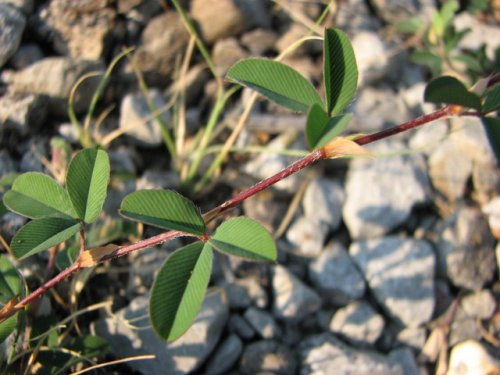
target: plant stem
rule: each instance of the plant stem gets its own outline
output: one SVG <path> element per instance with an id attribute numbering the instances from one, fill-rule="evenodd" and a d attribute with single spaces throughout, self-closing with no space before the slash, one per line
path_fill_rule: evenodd
<path id="1" fill-rule="evenodd" d="M 319 161 L 328 157 L 324 147 L 313 151 L 304 157 L 298 160 L 286 167 L 276 174 L 255 184 L 237 195 L 204 214 L 202 218 L 208 223 L 222 213 L 234 207 L 250 197 L 266 189 L 285 178 Z M 379 132 L 356 139 L 355 142 L 360 145 L 365 145 L 423 125 L 438 119 L 448 117 L 456 114 L 456 109 L 452 106 L 446 106 L 436 111 L 401 124 L 392 128 L 383 130 Z M 187 236 L 192 236 L 192 234 L 178 231 L 168 231 L 152 237 L 127 245 L 118 248 L 111 253 L 107 254 L 96 260 L 96 264 L 109 260 L 124 256 L 134 251 L 156 246 L 178 237 Z M 41 296 L 48 290 L 82 268 L 77 261 L 50 280 L 46 282 L 37 289 L 15 305 L 12 309 L 0 317 L 0 322 L 6 319 Z"/>

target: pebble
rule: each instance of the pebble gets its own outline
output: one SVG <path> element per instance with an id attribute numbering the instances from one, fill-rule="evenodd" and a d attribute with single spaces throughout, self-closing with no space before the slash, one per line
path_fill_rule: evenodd
<path id="1" fill-rule="evenodd" d="M 427 201 L 428 181 L 426 176 L 424 163 L 421 155 L 411 155 L 384 157 L 373 159 L 360 158 L 352 160 L 348 172 L 346 186 L 346 199 L 343 209 L 343 216 L 352 238 L 366 239 L 381 236 L 397 226 L 402 224 L 409 218 L 412 208 L 417 204 Z M 404 144 L 395 140 L 388 140 L 374 144 L 375 148 L 370 148 L 371 152 L 378 153 L 396 152 L 405 148 Z"/>
<path id="2" fill-rule="evenodd" d="M 461 206 L 444 224 L 444 228 L 439 235 L 440 240 L 437 245 L 438 265 L 438 271 L 446 276 L 456 286 L 478 291 L 489 281 L 493 278 L 496 268 L 494 249 L 494 239 L 490 232 L 486 219 L 478 209 L 474 207 Z"/>
<path id="3" fill-rule="evenodd" d="M 0 176 L 3 176 L 7 174 L 14 173 L 15 173 L 16 169 L 16 168 L 15 164 L 7 150 L 0 150 Z"/>
<path id="4" fill-rule="evenodd" d="M 321 300 L 320 296 L 284 267 L 276 264 L 273 271 L 272 284 L 274 297 L 273 304 L 273 312 L 276 317 L 283 320 L 295 322 L 302 320 L 309 315 L 319 310 L 321 306 Z"/>
<path id="5" fill-rule="evenodd" d="M 491 232 L 495 238 L 500 239 L 500 196 L 497 196 L 489 202 L 489 203 L 482 207 L 482 212 L 488 216 L 488 222 Z"/>
<path id="6" fill-rule="evenodd" d="M 381 26 L 380 20 L 373 16 L 371 12 L 368 8 L 367 3 L 363 0 L 353 0 L 346 4 L 339 4 L 337 17 L 336 18 L 336 27 L 347 33 L 350 37 L 356 33 L 363 31 L 370 31 L 379 30 Z"/>
<path id="7" fill-rule="evenodd" d="M 461 300 L 461 306 L 465 312 L 469 315 L 477 318 L 482 320 L 486 320 L 492 317 L 495 311 L 497 302 L 494 296 L 490 290 L 480 290 L 482 291 L 475 292 L 463 297 Z"/>
<path id="8" fill-rule="evenodd" d="M 392 363 L 388 357 L 373 351 L 367 350 L 359 350 L 351 347 L 345 344 L 333 335 L 328 333 L 324 333 L 306 338 L 301 344 L 299 348 L 302 360 L 301 361 L 302 366 L 300 370 L 301 375 L 313 375 L 349 374 L 372 375 L 403 375 L 403 370 L 401 365 Z"/>
<path id="9" fill-rule="evenodd" d="M 250 340 L 256 335 L 254 330 L 247 320 L 244 319 L 241 315 L 237 314 L 231 314 L 229 319 L 228 326 L 230 332 L 234 332 L 236 334 L 241 338 L 245 340 Z"/>
<path id="10" fill-rule="evenodd" d="M 215 352 L 211 356 L 206 366 L 205 371 L 205 375 L 222 375 L 227 373 L 237 362 L 243 350 L 243 344 L 240 338 L 236 334 L 231 334 L 219 344 Z"/>
<path id="11" fill-rule="evenodd" d="M 19 47 L 26 23 L 26 20 L 23 14 L 15 8 L 7 4 L 0 3 L 0 68 L 12 57 Z"/>
<path id="12" fill-rule="evenodd" d="M 326 178 L 319 177 L 312 180 L 308 185 L 306 189 L 302 200 L 302 204 L 304 212 L 304 216 L 310 219 L 326 223 L 331 230 L 337 230 L 340 224 L 342 216 L 342 207 L 345 197 L 343 187 L 339 181 Z"/>
<path id="13" fill-rule="evenodd" d="M 358 81 L 360 86 L 372 84 L 384 78 L 388 72 L 389 49 L 385 42 L 381 38 L 379 34 L 367 31 L 361 31 L 352 36 L 351 43 L 355 54 L 359 75 Z"/>
<path id="14" fill-rule="evenodd" d="M 133 55 L 138 69 L 145 73 L 145 79 L 152 84 L 156 85 L 160 82 L 165 81 L 165 77 L 172 73 L 176 65 L 176 60 L 180 54 L 183 54 L 189 39 L 189 34 L 183 24 L 180 16 L 177 12 L 169 11 L 155 17 L 147 24 L 142 33 L 142 43 Z M 129 65 L 125 71 L 129 73 L 133 71 Z"/>
<path id="15" fill-rule="evenodd" d="M 44 23 L 43 27 L 50 30 L 51 40 L 53 47 L 58 53 L 75 59 L 88 60 L 97 60 L 104 57 L 109 51 L 113 33 L 116 29 L 116 14 L 112 7 L 107 7 L 101 2 L 86 1 L 84 4 L 70 3 L 64 0 L 52 0 L 40 13 L 40 20 Z"/>
<path id="16" fill-rule="evenodd" d="M 44 96 L 35 94 L 23 93 L 11 93 L 9 92 L 0 98 L 0 121 L 3 125 L 4 129 L 11 129 L 23 136 L 27 135 L 30 130 L 32 131 L 40 128 L 46 119 L 48 99 Z"/>
<path id="17" fill-rule="evenodd" d="M 141 146 L 150 147 L 156 147 L 162 144 L 163 140 L 162 135 L 161 126 L 151 114 L 147 101 L 141 93 L 135 94 L 127 94 L 123 99 L 120 108 L 120 120 L 119 125 L 121 130 L 123 131 Z M 156 89 L 152 89 L 148 91 L 149 100 L 156 106 L 155 111 L 163 111 L 160 116 L 163 122 L 168 125 L 170 121 L 170 112 L 165 109 L 167 105 L 160 92 Z"/>
<path id="18" fill-rule="evenodd" d="M 489 142 L 487 135 L 479 119 L 477 118 L 464 117 L 462 118 L 452 118 L 452 127 L 455 131 L 450 134 L 450 139 L 457 147 L 459 149 L 473 161 L 477 163 L 496 165 L 497 160 Z"/>
<path id="19" fill-rule="evenodd" d="M 397 345 L 403 345 L 412 349 L 416 351 L 416 352 L 420 352 L 424 346 L 427 336 L 426 329 L 421 327 L 408 327 L 403 329 L 398 332 L 395 341 Z"/>
<path id="20" fill-rule="evenodd" d="M 29 15 L 33 12 L 34 8 L 34 0 L 0 0 L 0 4 L 6 4 L 16 8 L 23 12 L 24 14 L 28 16 Z"/>
<path id="21" fill-rule="evenodd" d="M 231 309 L 244 309 L 253 305 L 262 308 L 266 308 L 268 304 L 268 297 L 266 292 L 257 279 L 253 277 L 248 277 L 246 278 L 236 279 L 229 282 L 224 282 L 220 285 L 225 291 L 228 299 L 228 303 Z"/>
<path id="22" fill-rule="evenodd" d="M 32 44 L 28 43 L 26 44 L 22 44 L 11 58 L 9 61 L 9 65 L 13 67 L 16 70 L 21 70 L 25 68 L 34 63 L 43 59 L 43 52 L 37 44 Z"/>
<path id="23" fill-rule="evenodd" d="M 101 319 L 92 324 L 96 334 L 104 338 L 109 342 L 111 352 L 118 358 L 147 354 L 153 354 L 157 358 L 143 361 L 132 361 L 127 364 L 134 369 L 142 373 L 153 374 L 165 374 L 165 369 L 169 369 L 169 374 L 184 374 L 196 371 L 209 356 L 217 343 L 226 323 L 228 315 L 228 308 L 223 293 L 217 291 L 212 293 L 208 293 L 193 324 L 182 337 L 175 341 L 167 344 L 153 332 L 151 328 L 137 329 L 131 326 L 130 321 L 133 320 L 135 326 L 148 326 L 148 298 L 143 296 L 133 299 L 127 307 L 115 313 L 113 317 Z"/>
<path id="24" fill-rule="evenodd" d="M 482 344 L 474 340 L 467 340 L 453 347 L 450 354 L 448 369 L 448 375 L 466 375 L 497 374 L 500 370 L 500 360 L 491 356 Z"/>
<path id="25" fill-rule="evenodd" d="M 355 242 L 350 247 L 349 252 L 364 275 L 369 287 L 376 299 L 396 321 L 400 322 L 409 327 L 416 327 L 429 321 L 432 316 L 434 305 L 434 274 L 435 260 L 434 253 L 430 245 L 422 240 L 405 239 L 394 236 L 377 239 Z"/>
<path id="26" fill-rule="evenodd" d="M 500 191 L 500 168 L 498 168 L 496 164 L 484 163 L 473 163 L 472 180 L 474 188 L 475 198 L 481 206 L 493 199 Z"/>
<path id="27" fill-rule="evenodd" d="M 365 281 L 352 259 L 343 245 L 337 242 L 333 242 L 328 244 L 317 259 L 310 263 L 309 268 L 309 277 L 313 285 L 319 290 L 325 304 L 329 305 L 340 306 L 344 305 L 363 296 L 365 292 Z"/>
<path id="28" fill-rule="evenodd" d="M 280 328 L 276 323 L 272 315 L 266 311 L 253 307 L 249 307 L 245 312 L 243 316 L 250 324 L 255 330 L 262 338 L 267 339 L 279 338 L 281 335 Z"/>
<path id="29" fill-rule="evenodd" d="M 240 45 L 236 38 L 229 38 L 223 39 L 217 41 L 214 46 L 212 50 L 212 57 L 215 64 L 220 75 L 223 76 L 226 74 L 230 67 L 240 60 L 246 58 L 248 54 Z"/>
<path id="30" fill-rule="evenodd" d="M 495 52 L 500 46 L 500 30 L 494 26 L 476 19 L 473 15 L 467 12 L 460 12 L 454 16 L 453 24 L 457 32 L 460 32 L 466 29 L 469 30 L 460 40 L 459 44 L 460 48 L 471 50 L 479 50 L 484 44 L 486 48 L 486 53 L 489 59 L 495 59 Z"/>
<path id="31" fill-rule="evenodd" d="M 35 63 L 20 71 L 14 72 L 4 72 L 2 78 L 10 84 L 9 89 L 18 93 L 31 93 L 49 96 L 49 113 L 58 116 L 67 117 L 68 100 L 70 93 L 74 86 L 81 77 L 91 72 L 96 72 L 103 71 L 104 67 L 102 63 L 98 61 L 91 61 L 75 60 L 65 57 L 47 57 Z M 77 94 L 75 97 L 74 109 L 77 114 L 81 114 L 88 110 L 88 106 L 100 80 L 100 77 L 93 77 L 85 80 L 78 88 Z"/>
<path id="32" fill-rule="evenodd" d="M 317 257 L 321 252 L 325 241 L 329 232 L 329 226 L 327 223 L 320 221 L 316 218 L 310 218 L 303 216 L 301 216 L 292 223 L 286 233 L 286 238 L 294 247 L 293 251 L 301 256 L 310 257 Z"/>
<path id="33" fill-rule="evenodd" d="M 448 133 L 448 126 L 445 120 L 441 121 L 436 121 L 428 126 L 424 126 L 419 128 L 413 132 L 410 140 L 409 141 L 409 147 L 416 152 L 421 152 L 428 156 L 440 148 L 445 142 L 444 140 Z"/>
<path id="34" fill-rule="evenodd" d="M 374 310 L 368 302 L 353 302 L 346 306 L 337 310 L 332 318 L 330 322 L 329 328 L 332 332 L 340 335 L 346 338 L 349 342 L 355 346 L 360 346 L 373 345 L 380 336 L 384 328 L 384 318 Z"/>
<path id="35" fill-rule="evenodd" d="M 293 352 L 286 346 L 274 340 L 263 340 L 254 342 L 246 346 L 240 361 L 239 372 L 245 375 L 249 375 L 269 373 L 281 375 L 287 375 L 296 373 L 297 361 Z"/>
<path id="36" fill-rule="evenodd" d="M 273 31 L 260 28 L 247 32 L 241 36 L 241 41 L 242 45 L 246 47 L 250 52 L 252 56 L 262 56 L 269 52 L 273 50 L 275 45 L 278 38 L 277 34 Z"/>

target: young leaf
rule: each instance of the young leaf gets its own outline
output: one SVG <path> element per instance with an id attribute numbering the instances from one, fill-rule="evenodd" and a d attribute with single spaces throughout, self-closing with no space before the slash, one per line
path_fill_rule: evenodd
<path id="1" fill-rule="evenodd" d="M 326 29 L 324 37 L 324 81 L 326 94 L 327 108 L 327 112 L 331 115 L 336 115 L 341 113 L 354 97 L 357 85 L 358 75 L 356 60 L 352 46 L 346 35 L 341 31 L 337 29 Z"/>
<path id="2" fill-rule="evenodd" d="M 255 261 L 275 261 L 277 256 L 275 243 L 268 231 L 258 223 L 245 217 L 238 217 L 226 221 L 220 225 L 208 243 L 221 252 L 232 255 Z"/>
<path id="3" fill-rule="evenodd" d="M 57 217 L 46 217 L 44 218 L 36 219 L 28 223 L 21 228 L 12 239 L 11 244 L 12 252 L 18 259 L 22 259 L 40 252 L 67 240 L 81 229 L 81 224 L 75 220 Z"/>
<path id="4" fill-rule="evenodd" d="M 443 76 L 433 80 L 426 86 L 424 94 L 424 100 L 428 102 L 437 103 L 443 103 L 481 110 L 481 101 L 479 96 L 467 90 L 463 83 L 451 76 Z"/>
<path id="5" fill-rule="evenodd" d="M 192 201 L 173 191 L 161 190 L 142 190 L 127 195 L 121 203 L 120 214 L 130 219 L 143 222 L 147 224 L 166 229 L 178 230 L 202 236 L 205 232 L 205 224 L 199 210 Z"/>
<path id="6" fill-rule="evenodd" d="M 22 280 L 14 265 L 8 260 L 8 258 L 2 255 L 0 258 L 0 303 L 4 305 L 4 308 L 14 298 L 22 293 Z M 2 342 L 13 332 L 17 325 L 17 313 L 4 321 L 0 323 L 0 343 Z"/>
<path id="7" fill-rule="evenodd" d="M 78 217 L 86 223 L 90 223 L 96 220 L 101 210 L 106 196 L 108 183 L 110 176 L 110 167 L 108 155 L 105 151 L 95 148 L 82 150 L 74 157 L 69 166 L 66 180 L 66 184 L 69 195 Z"/>
<path id="8" fill-rule="evenodd" d="M 309 149 L 313 149 L 322 147 L 335 137 L 345 130 L 352 118 L 352 114 L 340 115 L 329 118 L 319 106 L 313 106 L 308 114 L 306 126 L 306 138 Z"/>
<path id="9" fill-rule="evenodd" d="M 201 306 L 210 277 L 213 257 L 212 248 L 207 244 L 197 242 L 179 249 L 172 254 L 161 267 L 152 286 L 150 298 L 149 311 L 151 323 L 153 328 L 159 336 L 169 341 L 177 339 L 188 329 Z"/>
<path id="10" fill-rule="evenodd" d="M 500 108 L 500 84 L 496 84 L 487 95 L 483 106 L 483 112 L 486 113 L 499 110 Z"/>
<path id="11" fill-rule="evenodd" d="M 261 58 L 250 58 L 240 61 L 231 67 L 227 73 L 226 78 L 231 81 L 252 89 L 278 104 L 298 112 L 306 112 L 312 104 L 317 104 L 322 105 L 321 98 L 313 86 L 302 76 L 296 71 L 290 67 L 277 61 Z"/>
<path id="12" fill-rule="evenodd" d="M 56 214 L 71 216 L 76 218 L 76 213 L 71 203 L 68 193 L 55 180 L 44 174 L 35 172 L 29 172 L 21 175 L 16 178 L 10 190 L 5 194 L 3 199 L 5 204 L 10 210 L 27 217 L 32 218 L 39 218 Z"/>
<path id="13" fill-rule="evenodd" d="M 490 144 L 496 156 L 498 164 L 500 164 L 500 118 L 488 117 L 482 117 L 481 119 L 482 123 L 485 128 Z"/>
<path id="14" fill-rule="evenodd" d="M 443 61 L 441 57 L 429 51 L 414 51 L 410 56 L 410 61 L 416 64 L 427 66 L 431 71 L 433 76 L 438 76 L 441 74 Z"/>

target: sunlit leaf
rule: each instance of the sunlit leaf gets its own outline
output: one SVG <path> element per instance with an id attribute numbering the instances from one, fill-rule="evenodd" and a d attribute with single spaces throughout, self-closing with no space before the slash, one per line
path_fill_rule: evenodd
<path id="1" fill-rule="evenodd" d="M 174 191 L 164 190 L 142 190 L 130 194 L 124 198 L 121 205 L 120 214 L 128 218 L 165 229 L 177 230 L 199 235 L 205 234 L 205 225 L 199 209 L 193 202 Z"/>
<path id="2" fill-rule="evenodd" d="M 152 326 L 158 335 L 166 340 L 171 341 L 180 337 L 190 326 L 200 308 L 203 301 L 210 277 L 213 258 L 213 252 L 210 245 L 197 242 L 179 249 L 172 254 L 161 267 L 151 289 L 149 314 Z"/>
<path id="3" fill-rule="evenodd" d="M 443 76 L 433 80 L 426 86 L 424 94 L 424 99 L 426 102 L 450 104 L 453 105 L 457 105 L 468 108 L 473 108 L 479 110 L 481 109 L 481 101 L 479 96 L 469 91 L 462 82 L 451 76 Z"/>
<path id="4" fill-rule="evenodd" d="M 314 149 L 322 147 L 345 130 L 352 118 L 352 114 L 341 115 L 328 118 L 322 109 L 314 105 L 308 113 L 306 128 L 306 137 L 308 146 L 310 149 Z"/>
<path id="5" fill-rule="evenodd" d="M 6 192 L 3 199 L 5 204 L 10 210 L 27 217 L 32 218 L 39 218 L 56 214 L 76 217 L 76 213 L 72 205 L 68 194 L 64 188 L 58 184 L 55 180 L 44 174 L 35 172 L 28 172 L 17 177 L 14 181 L 10 190 Z"/>
<path id="6" fill-rule="evenodd" d="M 358 76 L 357 64 L 352 46 L 346 35 L 341 31 L 337 29 L 326 29 L 324 37 L 324 81 L 326 94 L 327 112 L 330 116 L 340 114 L 352 100 L 356 92 Z"/>
<path id="7" fill-rule="evenodd" d="M 70 238 L 81 229 L 81 224 L 75 220 L 71 219 L 56 217 L 47 217 L 33 220 L 22 227 L 15 235 L 11 242 L 11 248 L 13 253 L 18 259 L 22 259 L 48 249 Z"/>
<path id="8" fill-rule="evenodd" d="M 275 261 L 277 256 L 276 247 L 273 239 L 269 232 L 256 221 L 243 217 L 238 217 L 226 221 L 220 225 L 208 243 L 218 250 L 229 255 L 232 255 L 255 261 Z"/>
<path id="9" fill-rule="evenodd" d="M 106 196 L 108 183 L 110 176 L 110 167 L 108 155 L 105 151 L 95 148 L 89 148 L 81 151 L 73 158 L 69 166 L 66 180 L 66 184 L 69 195 L 78 217 L 87 223 L 93 222 L 98 216 L 101 210 Z"/>
<path id="10" fill-rule="evenodd" d="M 231 81 L 250 88 L 258 92 L 270 100 L 274 101 L 278 104 L 298 112 L 306 112 L 312 104 L 317 104 L 322 105 L 321 98 L 313 86 L 305 78 L 292 68 L 280 62 L 262 58 L 250 58 L 240 61 L 231 67 L 227 73 L 226 78 Z"/>
<path id="11" fill-rule="evenodd" d="M 4 305 L 4 307 L 10 303 L 15 302 L 14 298 L 17 296 L 22 294 L 23 285 L 21 277 L 14 265 L 9 260 L 6 256 L 2 255 L 0 258 L 0 303 Z M 0 323 L 0 343 L 4 341 L 16 328 L 18 320 L 17 312 L 16 314 Z"/>
<path id="12" fill-rule="evenodd" d="M 500 118 L 488 117 L 482 117 L 481 119 L 482 123 L 485 128 L 490 144 L 496 156 L 498 162 L 500 165 Z"/>
<path id="13" fill-rule="evenodd" d="M 487 113 L 500 110 L 500 84 L 496 84 L 490 91 L 487 95 L 483 106 L 483 112 Z"/>

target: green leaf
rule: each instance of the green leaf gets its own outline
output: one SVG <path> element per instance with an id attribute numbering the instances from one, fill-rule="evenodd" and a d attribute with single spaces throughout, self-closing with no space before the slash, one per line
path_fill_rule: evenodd
<path id="1" fill-rule="evenodd" d="M 441 74 L 442 66 L 443 62 L 441 57 L 429 51 L 414 51 L 410 56 L 410 61 L 416 64 L 422 65 L 428 67 L 431 71 L 433 76 L 437 76 Z"/>
<path id="2" fill-rule="evenodd" d="M 16 178 L 10 190 L 5 194 L 3 199 L 5 204 L 10 210 L 27 217 L 32 218 L 40 218 L 56 214 L 76 217 L 76 213 L 73 207 L 68 194 L 55 180 L 45 174 L 34 172 L 29 172 L 21 175 Z"/>
<path id="3" fill-rule="evenodd" d="M 124 198 L 121 205 L 120 214 L 128 218 L 165 229 L 179 230 L 197 235 L 203 235 L 205 232 L 205 224 L 198 208 L 192 201 L 173 191 L 163 190 L 142 190 L 130 194 Z"/>
<path id="4" fill-rule="evenodd" d="M 488 117 L 482 117 L 481 120 L 484 127 L 486 131 L 490 144 L 496 156 L 498 162 L 500 165 L 500 118 Z"/>
<path id="5" fill-rule="evenodd" d="M 333 115 L 340 114 L 352 100 L 356 92 L 358 76 L 357 64 L 352 46 L 346 35 L 341 31 L 337 29 L 326 29 L 324 37 L 324 80 L 328 114 Z"/>
<path id="6" fill-rule="evenodd" d="M 278 104 L 298 112 L 306 112 L 310 106 L 316 103 L 322 105 L 321 98 L 313 86 L 305 78 L 292 68 L 279 62 L 262 58 L 248 58 L 240 61 L 231 67 L 227 73 L 226 78 L 231 81 L 252 89 Z"/>
<path id="7" fill-rule="evenodd" d="M 110 176 L 110 167 L 108 155 L 105 151 L 95 148 L 81 150 L 72 160 L 69 166 L 66 181 L 66 186 L 74 208 L 79 218 L 88 223 L 93 222 L 98 216 L 101 210 L 106 196 L 108 183 Z"/>
<path id="8" fill-rule="evenodd" d="M 425 22 L 419 17 L 414 16 L 416 17 L 410 17 L 401 21 L 397 21 L 395 25 L 396 29 L 397 32 L 401 33 L 414 34 L 418 32 L 419 30 L 425 26 Z"/>
<path id="9" fill-rule="evenodd" d="M 81 229 L 80 223 L 72 219 L 57 217 L 47 217 L 33 220 L 22 227 L 15 235 L 11 242 L 12 253 L 19 259 L 22 259 L 40 252 L 67 240 Z"/>
<path id="10" fill-rule="evenodd" d="M 277 256 L 275 243 L 272 237 L 267 230 L 255 221 L 244 217 L 238 217 L 226 221 L 219 226 L 212 238 L 208 241 L 213 247 L 222 252 L 227 254 L 236 256 L 255 261 L 275 261 Z"/>
<path id="11" fill-rule="evenodd" d="M 177 339 L 188 329 L 195 317 L 203 301 L 210 277 L 212 268 L 213 254 L 212 248 L 207 244 L 197 242 L 179 249 L 172 254 L 161 267 L 151 289 L 149 314 L 152 326 L 159 336 L 169 341 Z"/>
<path id="12" fill-rule="evenodd" d="M 464 84 L 455 78 L 450 76 L 443 76 L 433 80 L 426 86 L 424 94 L 424 100 L 427 102 L 438 103 L 442 103 L 461 106 L 469 108 L 473 108 L 479 110 L 481 109 L 481 101 L 479 96 L 467 90 Z"/>
<path id="13" fill-rule="evenodd" d="M 306 137 L 309 149 L 314 149 L 322 147 L 345 130 L 352 118 L 352 114 L 340 115 L 329 118 L 323 110 L 317 106 L 313 106 L 308 114 L 306 126 Z"/>
<path id="14" fill-rule="evenodd" d="M 7 257 L 2 255 L 0 258 L 0 302 L 4 305 L 17 295 L 22 295 L 22 287 L 23 283 L 20 275 L 14 265 L 11 263 Z M 0 344 L 14 331 L 17 326 L 18 314 L 16 313 L 15 315 L 0 323 Z"/>
<path id="15" fill-rule="evenodd" d="M 500 108 L 500 84 L 496 84 L 488 93 L 485 100 L 483 107 L 483 112 L 486 113 L 499 110 Z"/>

